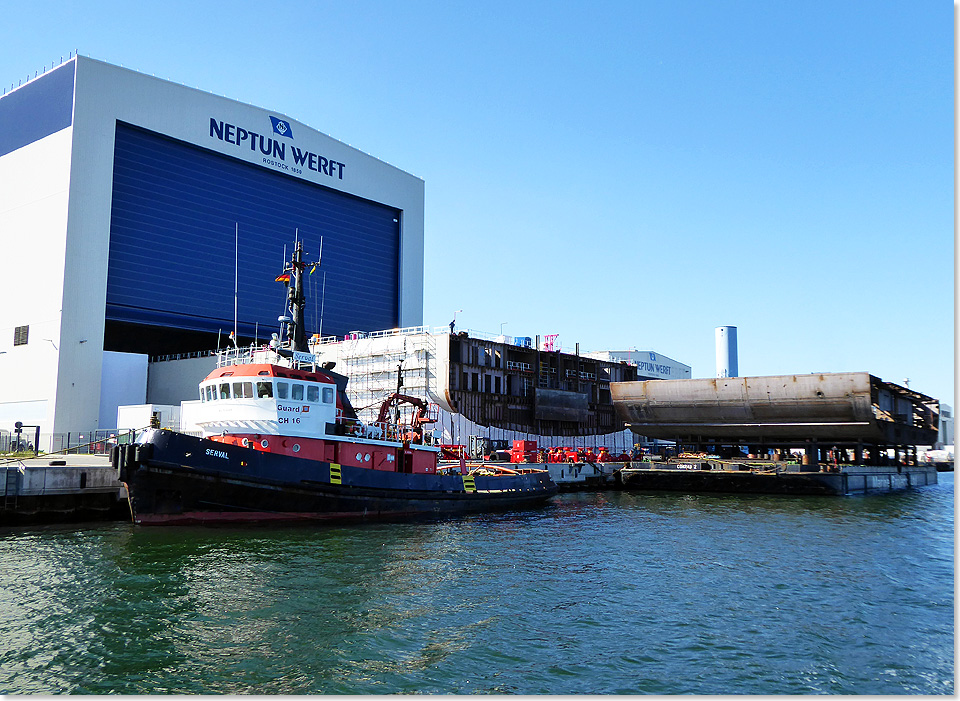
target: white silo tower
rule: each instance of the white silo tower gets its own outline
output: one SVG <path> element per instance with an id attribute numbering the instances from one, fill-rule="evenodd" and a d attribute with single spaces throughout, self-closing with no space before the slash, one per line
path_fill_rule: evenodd
<path id="1" fill-rule="evenodd" d="M 737 331 L 737 326 L 720 326 L 715 328 L 716 356 L 716 377 L 721 378 L 738 376 Z"/>

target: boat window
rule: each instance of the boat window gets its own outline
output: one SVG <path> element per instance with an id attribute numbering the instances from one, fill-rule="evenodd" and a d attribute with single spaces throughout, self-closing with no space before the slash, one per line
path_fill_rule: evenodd
<path id="1" fill-rule="evenodd" d="M 243 395 L 242 382 L 234 382 L 232 390 L 232 396 L 235 398 L 241 398 Z"/>
<path id="2" fill-rule="evenodd" d="M 220 399 L 230 399 L 230 388 L 228 383 L 221 383 L 220 386 L 220 391 L 219 393 Z"/>
<path id="3" fill-rule="evenodd" d="M 330 404 L 334 403 L 334 391 L 332 387 L 323 387 L 323 403 Z"/>
<path id="4" fill-rule="evenodd" d="M 261 382 L 257 382 L 257 394 L 258 398 L 273 398 L 273 391 L 272 382 L 266 381 L 268 382 L 259 381 Z"/>
<path id="5" fill-rule="evenodd" d="M 315 385 L 310 385 L 306 387 L 307 393 L 307 401 L 312 402 L 319 402 L 319 388 Z"/>
<path id="6" fill-rule="evenodd" d="M 287 399 L 289 392 L 289 383 L 285 382 L 277 382 L 277 390 L 276 394 L 278 399 Z"/>
<path id="7" fill-rule="evenodd" d="M 253 398 L 253 382 L 242 382 L 242 396 L 245 398 Z"/>
<path id="8" fill-rule="evenodd" d="M 206 385 L 205 389 L 207 401 L 214 401 L 216 398 L 216 385 Z"/>
<path id="9" fill-rule="evenodd" d="M 304 386 L 300 384 L 293 384 L 291 388 L 291 399 L 297 401 L 302 401 L 304 396 Z"/>

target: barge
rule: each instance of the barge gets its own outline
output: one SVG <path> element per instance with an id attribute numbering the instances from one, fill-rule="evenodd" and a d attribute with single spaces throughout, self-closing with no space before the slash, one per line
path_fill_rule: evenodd
<path id="1" fill-rule="evenodd" d="M 865 372 L 612 383 L 613 401 L 627 425 L 637 434 L 673 441 L 680 456 L 671 460 L 635 462 L 619 472 L 619 482 L 625 489 L 790 494 L 851 494 L 892 490 L 937 484 L 937 469 L 918 460 L 917 446 L 935 443 L 939 425 L 939 401 Z"/>
<path id="2" fill-rule="evenodd" d="M 635 462 L 616 472 L 617 483 L 622 489 L 642 491 L 715 492 L 745 494 L 825 495 L 837 496 L 885 492 L 937 484 L 937 469 L 927 465 L 907 466 L 884 466 L 848 465 L 836 470 L 814 471 L 802 470 L 802 465 L 771 462 L 764 464 L 710 459 L 694 460 L 680 458 L 666 462 Z"/>

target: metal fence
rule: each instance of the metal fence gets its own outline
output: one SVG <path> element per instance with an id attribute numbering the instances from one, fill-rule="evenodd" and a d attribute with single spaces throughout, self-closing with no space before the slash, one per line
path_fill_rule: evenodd
<path id="1" fill-rule="evenodd" d="M 49 434 L 41 433 L 39 443 L 35 445 L 36 435 L 24 433 L 20 437 L 8 431 L 0 431 L 0 454 L 10 454 L 15 453 L 108 455 L 114 445 L 131 443 L 142 429 L 95 429 L 90 431 Z"/>

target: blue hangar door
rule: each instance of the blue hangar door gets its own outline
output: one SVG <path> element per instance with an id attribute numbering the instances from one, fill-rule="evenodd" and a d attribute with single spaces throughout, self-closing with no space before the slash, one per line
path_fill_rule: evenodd
<path id="1" fill-rule="evenodd" d="M 285 286 L 275 281 L 299 231 L 309 261 L 316 261 L 323 236 L 322 264 L 307 279 L 307 334 L 321 332 L 325 335 L 342 335 L 350 331 L 395 328 L 399 320 L 400 211 L 238 160 L 123 123 L 117 123 L 106 303 L 105 347 L 109 350 L 157 354 L 205 350 L 215 346 L 218 333 L 225 339 L 234 326 L 235 270 L 237 274 L 238 334 L 242 342 L 267 338 L 279 329 L 277 319 L 285 310 Z"/>

